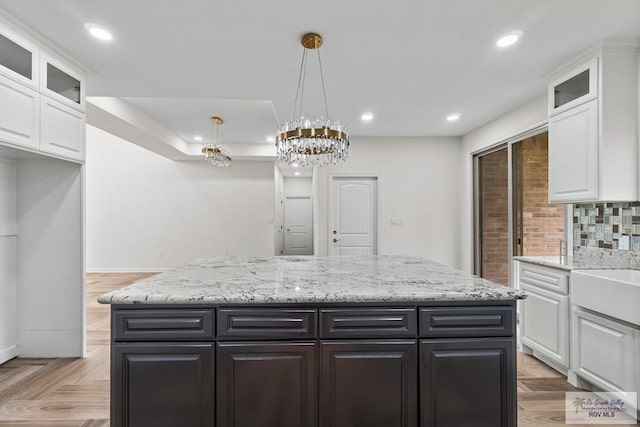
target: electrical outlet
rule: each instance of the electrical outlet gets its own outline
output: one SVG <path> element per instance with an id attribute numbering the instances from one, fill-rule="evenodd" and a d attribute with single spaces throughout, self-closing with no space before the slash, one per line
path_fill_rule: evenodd
<path id="1" fill-rule="evenodd" d="M 618 240 L 618 249 L 621 250 L 629 250 L 630 248 L 630 237 L 627 235 L 621 235 Z"/>

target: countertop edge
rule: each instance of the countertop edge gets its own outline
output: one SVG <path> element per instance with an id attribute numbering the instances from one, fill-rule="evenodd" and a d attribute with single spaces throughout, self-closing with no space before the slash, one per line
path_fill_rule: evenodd
<path id="1" fill-rule="evenodd" d="M 169 305 L 173 304 L 196 305 L 200 304 L 225 305 L 258 305 L 301 304 L 364 304 L 368 303 L 379 304 L 415 304 L 439 301 L 455 302 L 484 301 L 515 301 L 528 298 L 525 292 L 516 290 L 516 292 L 503 295 L 480 295 L 476 296 L 472 295 L 453 296 L 449 295 L 436 295 L 432 297 L 410 298 L 398 298 L 383 300 L 378 298 L 336 299 L 321 298 L 315 299 L 281 300 L 277 299 L 261 300 L 249 300 L 219 299 L 213 298 L 191 299 L 171 298 L 159 297 L 139 299 L 135 298 L 119 299 L 99 298 L 97 303 L 108 305 Z"/>
<path id="2" fill-rule="evenodd" d="M 546 259 L 537 258 L 532 256 L 513 256 L 512 259 L 517 261 L 530 263 L 531 264 L 540 265 L 567 271 L 571 271 L 577 268 L 572 265 L 562 264 L 558 256 L 558 262 L 551 261 Z M 569 259 L 564 262 L 571 262 Z"/>

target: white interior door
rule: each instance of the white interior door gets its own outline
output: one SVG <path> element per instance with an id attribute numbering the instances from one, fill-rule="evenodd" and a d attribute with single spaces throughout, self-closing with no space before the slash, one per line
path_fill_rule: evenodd
<path id="1" fill-rule="evenodd" d="M 370 255 L 377 254 L 377 228 L 378 186 L 376 177 L 333 177 L 331 184 L 330 211 L 328 251 L 329 255 Z"/>
<path id="2" fill-rule="evenodd" d="M 311 197 L 307 196 L 286 196 L 284 206 L 284 226 L 285 230 L 284 237 L 284 255 L 313 255 L 312 240 L 312 208 Z"/>

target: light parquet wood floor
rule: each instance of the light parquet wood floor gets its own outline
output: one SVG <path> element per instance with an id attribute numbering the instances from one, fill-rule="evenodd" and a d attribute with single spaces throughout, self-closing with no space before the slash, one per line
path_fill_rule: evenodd
<path id="1" fill-rule="evenodd" d="M 100 295 L 151 275 L 147 274 L 89 274 L 87 278 L 87 314 L 88 318 L 87 349 L 87 359 L 14 359 L 0 366 L 0 426 L 7 427 L 105 427 L 109 425 L 109 357 L 110 325 L 109 306 L 97 304 L 96 298 Z M 566 382 L 565 377 L 533 358 L 519 353 L 518 358 L 518 427 L 564 425 L 564 392 L 577 390 Z"/>
<path id="2" fill-rule="evenodd" d="M 83 359 L 14 359 L 0 366 L 0 425 L 4 427 L 14 426 L 47 427 L 109 427 L 109 395 L 110 315 L 109 306 L 99 304 L 95 301 L 99 295 L 127 285 L 152 274 L 90 274 L 87 278 L 87 357 Z"/>

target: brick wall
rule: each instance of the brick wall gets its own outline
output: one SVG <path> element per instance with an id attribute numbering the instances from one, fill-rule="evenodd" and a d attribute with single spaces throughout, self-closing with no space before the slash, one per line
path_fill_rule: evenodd
<path id="1" fill-rule="evenodd" d="M 508 244 L 508 167 L 507 148 L 487 155 L 480 158 L 480 187 L 482 234 L 482 277 L 504 285 L 508 285 L 508 265 L 509 261 Z"/>
<path id="2" fill-rule="evenodd" d="M 560 204 L 548 205 L 548 133 L 544 133 L 521 141 L 522 164 L 522 227 L 523 255 L 559 255 L 559 242 L 564 239 L 564 205 Z"/>

